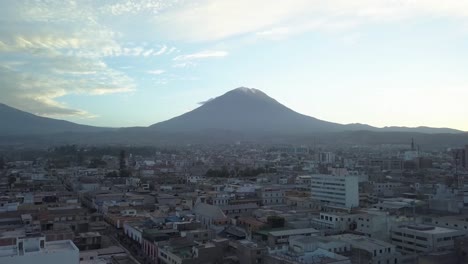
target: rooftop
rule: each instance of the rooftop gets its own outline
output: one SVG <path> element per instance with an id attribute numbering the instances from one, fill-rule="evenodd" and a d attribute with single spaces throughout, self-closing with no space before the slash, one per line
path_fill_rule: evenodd
<path id="1" fill-rule="evenodd" d="M 306 228 L 302 229 L 291 229 L 276 231 L 270 231 L 269 234 L 271 234 L 273 236 L 286 236 L 297 235 L 315 233 L 320 233 L 320 231 L 316 229 L 312 228 Z"/>
<path id="2" fill-rule="evenodd" d="M 371 238 L 364 236 L 357 235 L 353 234 L 344 234 L 340 235 L 336 235 L 328 237 L 333 238 L 342 241 L 348 242 L 354 247 L 369 250 L 379 249 L 393 247 L 395 246 L 391 244 L 384 241 Z"/>
<path id="3" fill-rule="evenodd" d="M 411 230 L 415 232 L 419 232 L 429 234 L 440 234 L 456 232 L 460 232 L 459 230 L 442 227 L 426 225 L 417 224 L 419 225 L 404 225 L 397 227 L 400 228 Z"/>

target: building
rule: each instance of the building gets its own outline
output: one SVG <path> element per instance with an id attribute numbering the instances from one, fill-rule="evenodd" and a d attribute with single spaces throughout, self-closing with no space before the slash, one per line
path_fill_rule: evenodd
<path id="1" fill-rule="evenodd" d="M 192 242 L 185 240 L 181 240 L 179 241 L 171 241 L 165 245 L 158 247 L 158 259 L 159 263 L 168 264 L 191 264 L 214 263 L 222 263 L 223 255 L 224 252 L 222 243 L 226 244 L 227 240 L 213 240 L 213 242 L 205 243 L 204 244 Z"/>
<path id="2" fill-rule="evenodd" d="M 266 188 L 262 188 L 257 191 L 257 195 L 261 200 L 262 205 L 275 205 L 284 204 L 285 200 L 285 195 L 284 190 L 283 190 L 279 188 L 268 187 Z"/>
<path id="3" fill-rule="evenodd" d="M 38 237 L 29 237 L 17 238 L 15 244 L 10 245 L 0 246 L 0 264 L 28 264 L 32 263 L 39 264 L 61 264 L 65 263 L 70 264 L 76 264 L 80 263 L 79 250 L 70 240 L 66 240 L 46 242 L 45 237 L 42 236 Z"/>
<path id="4" fill-rule="evenodd" d="M 351 248 L 349 243 L 326 237 L 314 236 L 299 236 L 290 238 L 288 247 L 284 247 L 279 250 L 271 251 L 269 255 L 265 258 L 265 262 L 270 264 L 312 264 L 316 263 L 339 264 L 351 264 L 351 260 L 343 255 L 349 255 Z"/>
<path id="5" fill-rule="evenodd" d="M 453 149 L 452 152 L 454 160 L 455 166 L 459 166 L 463 168 L 468 168 L 468 146 L 467 144 L 464 148 L 458 149 Z"/>
<path id="6" fill-rule="evenodd" d="M 319 174 L 317 175 L 312 175 L 311 180 L 311 198 L 319 201 L 324 204 L 336 205 L 336 206 L 348 208 L 357 207 L 359 206 L 359 188 L 358 184 L 359 180 L 358 176 L 352 175 L 341 176 L 331 175 L 327 175 Z"/>
<path id="7" fill-rule="evenodd" d="M 413 224 L 411 225 L 404 225 L 392 227 L 390 235 L 392 243 L 396 246 L 397 250 L 406 253 L 417 253 L 440 252 L 454 249 L 454 243 L 455 239 L 466 236 L 467 231 L 427 225 L 417 225 Z"/>
<path id="8" fill-rule="evenodd" d="M 320 152 L 318 158 L 320 163 L 325 164 L 331 164 L 335 163 L 336 157 L 336 155 L 334 153 L 330 152 Z"/>
<path id="9" fill-rule="evenodd" d="M 465 160 L 464 165 L 465 163 L 465 168 L 468 169 L 468 145 L 465 145 Z"/>
<path id="10" fill-rule="evenodd" d="M 196 216 L 197 220 L 201 223 L 203 227 L 208 228 L 213 227 L 219 225 L 225 225 L 229 222 L 227 217 L 221 209 L 217 206 L 212 205 L 204 203 L 200 203 L 196 205 L 195 206 L 193 211 Z"/>
<path id="11" fill-rule="evenodd" d="M 338 235 L 327 237 L 328 238 L 347 243 L 351 245 L 351 252 L 350 256 L 352 263 L 361 264 L 380 264 L 389 263 L 387 264 L 401 263 L 401 254 L 395 250 L 395 246 L 389 243 L 379 240 L 363 236 L 351 234 L 344 234 L 342 235 Z"/>
<path id="12" fill-rule="evenodd" d="M 305 228 L 301 229 L 295 229 L 273 230 L 262 230 L 255 232 L 254 236 L 257 240 L 261 241 L 265 241 L 270 249 L 281 248 L 289 243 L 289 238 L 297 236 L 305 236 L 320 235 L 322 231 L 312 228 Z"/>
<path id="13" fill-rule="evenodd" d="M 235 250 L 237 258 L 239 259 L 239 263 L 248 264 L 255 264 L 266 263 L 263 258 L 267 254 L 267 250 L 266 246 L 260 245 L 249 240 L 241 240 L 237 241 L 230 242 L 230 246 Z"/>
<path id="14" fill-rule="evenodd" d="M 341 232 L 342 231 L 353 230 L 356 228 L 356 224 L 355 220 L 358 215 L 339 212 L 321 212 L 319 217 L 311 219 L 311 226 L 320 230 L 332 230 Z"/>

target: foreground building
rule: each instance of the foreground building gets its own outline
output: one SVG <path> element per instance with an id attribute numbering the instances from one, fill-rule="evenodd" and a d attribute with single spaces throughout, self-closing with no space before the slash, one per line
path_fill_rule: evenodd
<path id="1" fill-rule="evenodd" d="M 396 245 L 397 250 L 407 253 L 417 253 L 440 252 L 454 249 L 455 239 L 464 237 L 468 233 L 465 231 L 427 225 L 416 225 L 403 225 L 391 228 L 391 238 L 392 244 Z"/>
<path id="2" fill-rule="evenodd" d="M 0 247 L 0 264 L 29 264 L 33 263 L 38 264 L 61 264 L 65 263 L 70 264 L 77 264 L 80 262 L 79 251 L 72 241 L 66 240 L 46 242 L 45 237 L 36 237 L 16 238 L 16 244 L 3 246 Z"/>

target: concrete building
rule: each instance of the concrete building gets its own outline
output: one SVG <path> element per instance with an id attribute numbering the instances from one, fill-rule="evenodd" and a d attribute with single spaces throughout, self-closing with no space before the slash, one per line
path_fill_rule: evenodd
<path id="1" fill-rule="evenodd" d="M 263 259 L 267 252 L 266 246 L 260 245 L 249 240 L 240 240 L 236 241 L 230 242 L 230 246 L 235 250 L 236 255 L 239 260 L 239 263 L 248 264 L 253 264 L 266 263 Z"/>
<path id="2" fill-rule="evenodd" d="M 217 206 L 212 205 L 204 203 L 200 203 L 195 206 L 193 211 L 196 216 L 196 219 L 201 223 L 203 227 L 208 228 L 212 228 L 215 226 L 220 226 L 225 225 L 229 222 L 227 217 L 221 209 Z"/>
<path id="3" fill-rule="evenodd" d="M 468 145 L 465 145 L 465 160 L 464 165 L 465 163 L 465 168 L 468 169 Z"/>
<path id="4" fill-rule="evenodd" d="M 261 200 L 262 205 L 273 205 L 284 204 L 285 201 L 284 196 L 285 198 L 284 190 L 279 188 L 267 187 L 268 188 L 263 188 L 258 190 L 257 193 L 258 196 Z"/>
<path id="5" fill-rule="evenodd" d="M 351 252 L 350 256 L 352 263 L 361 264 L 379 264 L 390 263 L 388 264 L 400 263 L 401 254 L 395 250 L 395 246 L 389 243 L 379 240 L 363 236 L 351 234 L 345 234 L 341 235 L 330 236 L 326 238 L 335 239 L 339 241 L 347 243 L 351 245 Z"/>
<path id="6" fill-rule="evenodd" d="M 352 175 L 343 176 L 327 175 L 318 174 L 316 175 L 312 175 L 311 180 L 311 198 L 319 201 L 324 204 L 329 204 L 347 208 L 358 207 L 359 205 L 359 188 L 358 184 L 359 180 L 358 176 Z"/>
<path id="7" fill-rule="evenodd" d="M 427 225 L 413 225 L 404 225 L 392 227 L 390 235 L 392 243 L 396 246 L 397 250 L 407 253 L 418 253 L 439 252 L 454 249 L 454 243 L 455 239 L 466 236 L 467 231 Z"/>
<path id="8" fill-rule="evenodd" d="M 319 217 L 311 219 L 311 226 L 320 230 L 329 230 L 340 231 L 354 230 L 356 225 L 355 219 L 357 218 L 357 214 L 351 214 L 339 212 L 321 212 Z"/>
<path id="9" fill-rule="evenodd" d="M 159 246 L 158 251 L 158 257 L 159 263 L 170 264 L 191 264 L 214 263 L 222 263 L 223 255 L 223 247 L 222 243 L 227 244 L 227 240 L 213 240 L 213 242 L 209 242 L 203 244 L 185 241 L 173 241 L 168 244 L 163 246 Z"/>
<path id="10" fill-rule="evenodd" d="M 291 237 L 300 236 L 305 236 L 320 235 L 322 231 L 312 228 L 304 228 L 302 229 L 296 229 L 274 230 L 262 230 L 255 232 L 254 236 L 256 240 L 261 241 L 266 241 L 268 247 L 272 250 L 279 249 L 288 244 Z"/>
<path id="11" fill-rule="evenodd" d="M 77 264 L 80 262 L 79 251 L 72 241 L 66 240 L 46 242 L 45 237 L 34 237 L 16 238 L 16 244 L 10 245 L 0 246 L 0 264 L 29 264 L 33 263 L 38 264 L 61 264 L 65 263 L 70 264 Z"/>
<path id="12" fill-rule="evenodd" d="M 290 238 L 288 247 L 284 247 L 278 250 L 270 251 L 268 256 L 265 258 L 265 262 L 270 264 L 279 264 L 320 263 L 347 264 L 351 264 L 351 260 L 343 255 L 349 255 L 351 248 L 349 243 L 340 241 L 336 239 L 331 239 L 327 237 L 315 236 L 298 236 Z"/>

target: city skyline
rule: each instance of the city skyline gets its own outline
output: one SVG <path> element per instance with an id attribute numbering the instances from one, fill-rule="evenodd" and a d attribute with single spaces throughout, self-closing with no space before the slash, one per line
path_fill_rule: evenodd
<path id="1" fill-rule="evenodd" d="M 375 126 L 418 126 L 447 127 L 468 131 L 464 118 L 468 113 L 465 102 L 468 97 L 468 63 L 468 3 L 449 1 L 373 1 L 301 1 L 297 0 L 286 4 L 263 1 L 199 1 L 195 2 L 173 1 L 60 1 L 47 3 L 27 1 L 7 1 L 1 4 L 0 47 L 0 82 L 1 102 L 28 112 L 90 125 L 103 126 L 145 126 L 169 119 L 194 109 L 202 102 L 240 86 L 257 88 L 299 113 L 338 123 L 363 123 Z"/>

